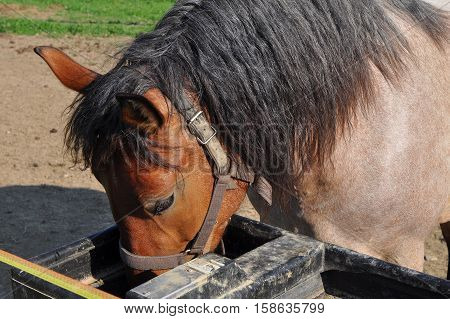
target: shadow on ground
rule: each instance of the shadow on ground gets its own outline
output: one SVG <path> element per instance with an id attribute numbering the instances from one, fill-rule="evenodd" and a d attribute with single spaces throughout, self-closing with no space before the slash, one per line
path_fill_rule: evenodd
<path id="1" fill-rule="evenodd" d="M 14 186 L 0 187 L 0 248 L 25 258 L 29 258 L 40 254 L 74 241 L 108 227 L 114 223 L 109 208 L 108 200 L 105 193 L 93 190 L 80 188 L 70 188 L 43 185 L 39 186 Z M 0 298 L 12 298 L 9 277 L 9 268 L 0 264 Z"/>

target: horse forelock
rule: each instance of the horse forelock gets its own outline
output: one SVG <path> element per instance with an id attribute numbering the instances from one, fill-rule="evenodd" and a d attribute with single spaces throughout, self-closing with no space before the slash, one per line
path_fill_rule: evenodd
<path id="1" fill-rule="evenodd" d="M 445 37 L 447 26 L 441 13 L 425 3 L 414 0 L 359 1 L 297 0 L 179 0 L 157 25 L 154 31 L 139 36 L 123 53 L 123 57 L 114 69 L 94 82 L 74 105 L 66 136 L 67 146 L 89 166 L 95 153 L 106 160 L 117 148 L 131 147 L 136 154 L 144 152 L 147 139 L 134 133 L 120 122 L 119 106 L 114 96 L 120 92 L 143 93 L 151 87 L 158 87 L 178 110 L 191 103 L 186 92 L 195 92 L 200 104 L 218 130 L 220 139 L 231 155 L 237 157 L 256 172 L 269 178 L 275 186 L 280 185 L 289 190 L 305 169 L 325 160 L 332 150 L 339 130 L 348 124 L 358 107 L 368 107 L 372 101 L 374 89 L 371 69 L 374 65 L 387 80 L 396 82 L 404 68 L 404 60 L 410 50 L 406 39 L 392 20 L 392 13 L 416 21 L 437 44 Z M 97 149 L 99 137 L 107 141 L 101 150 Z M 154 161 L 158 160 L 151 154 L 146 153 Z"/>

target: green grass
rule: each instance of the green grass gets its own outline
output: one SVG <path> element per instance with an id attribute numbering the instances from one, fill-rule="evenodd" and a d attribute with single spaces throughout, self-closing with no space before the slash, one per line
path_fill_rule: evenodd
<path id="1" fill-rule="evenodd" d="M 4 12 L 13 12 L 15 16 L 7 15 L 0 15 L 0 32 L 7 32 L 21 34 L 44 34 L 55 36 L 70 34 L 101 36 L 124 35 L 134 36 L 139 33 L 151 31 L 156 23 L 173 4 L 175 0 L 139 0 L 135 1 L 117 0 L 90 0 L 86 1 L 76 0 L 0 0 L 0 8 Z M 29 8 L 40 10 L 51 17 L 43 18 L 32 14 Z M 11 4 L 15 10 L 11 11 Z"/>

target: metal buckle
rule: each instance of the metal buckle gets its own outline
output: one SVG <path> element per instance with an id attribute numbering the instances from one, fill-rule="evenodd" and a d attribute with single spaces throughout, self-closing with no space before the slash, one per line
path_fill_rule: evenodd
<path id="1" fill-rule="evenodd" d="M 196 137 L 199 143 L 203 145 L 205 145 L 209 143 L 217 134 L 217 130 L 212 126 L 210 125 L 211 130 L 212 128 L 213 134 L 204 141 L 200 137 Z M 191 126 L 193 122 L 199 118 L 203 113 L 203 111 L 199 111 L 187 122 L 188 126 Z"/>
<path id="2" fill-rule="evenodd" d="M 201 140 L 198 136 L 197 138 L 198 142 L 203 145 L 205 145 L 209 143 L 217 134 L 217 130 L 212 126 L 210 126 L 213 131 L 213 134 L 205 141 Z"/>

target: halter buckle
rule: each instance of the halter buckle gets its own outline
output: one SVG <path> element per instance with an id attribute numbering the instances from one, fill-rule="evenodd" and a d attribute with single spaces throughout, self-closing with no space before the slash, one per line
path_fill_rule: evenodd
<path id="1" fill-rule="evenodd" d="M 213 132 L 210 137 L 206 138 L 206 140 L 203 140 L 199 137 L 198 136 L 196 137 L 198 142 L 202 145 L 206 145 L 207 144 L 217 135 L 217 131 L 214 127 L 210 125 L 210 127 Z M 196 120 L 203 114 L 203 111 L 199 111 L 187 122 L 188 127 L 191 127 L 195 121 Z"/>

